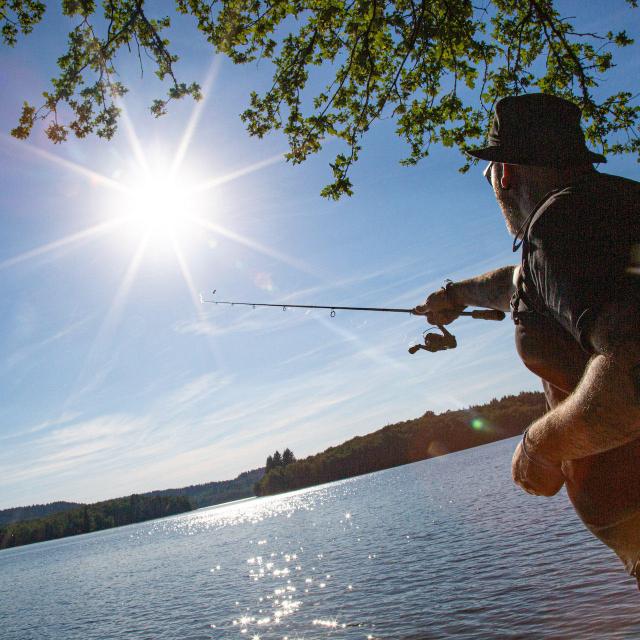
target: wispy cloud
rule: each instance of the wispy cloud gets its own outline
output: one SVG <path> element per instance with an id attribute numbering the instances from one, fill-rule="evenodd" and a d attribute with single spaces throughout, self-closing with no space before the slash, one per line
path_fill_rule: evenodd
<path id="1" fill-rule="evenodd" d="M 73 412 L 65 411 L 58 417 L 43 421 L 31 426 L 29 426 L 9 432 L 0 436 L 0 440 L 14 439 L 27 437 L 39 432 L 46 431 L 50 431 L 53 427 L 69 423 L 77 419 L 81 414 L 78 412 Z"/>
<path id="2" fill-rule="evenodd" d="M 368 432 L 390 421 L 414 417 L 428 408 L 438 409 L 467 404 L 497 383 L 492 373 L 508 351 L 504 325 L 463 320 L 455 325 L 461 349 L 440 354 L 405 355 L 406 340 L 418 338 L 426 324 L 415 317 L 380 318 L 378 314 L 345 314 L 333 319 L 317 313 L 275 311 L 267 325 L 261 311 L 219 310 L 173 324 L 173 331 L 183 335 L 217 337 L 235 332 L 287 330 L 307 321 L 316 337 L 312 347 L 274 363 L 271 377 L 252 382 L 250 395 L 245 384 L 236 384 L 237 377 L 224 369 L 188 376 L 173 376 L 173 386 L 158 393 L 140 409 L 88 418 L 68 413 L 65 420 L 46 422 L 31 427 L 32 431 L 9 460 L 0 454 L 0 464 L 8 470 L 0 484 L 7 495 L 21 495 L 25 478 L 48 487 L 52 498 L 64 497 L 55 491 L 74 482 L 80 493 L 66 498 L 82 500 L 111 497 L 120 494 L 232 477 L 241 470 L 262 464 L 265 454 L 279 447 L 290 446 L 300 455 L 306 455 L 356 434 Z M 426 271 L 408 274 L 400 268 L 391 279 L 382 272 L 357 275 L 342 282 L 371 283 L 379 294 L 425 275 L 421 295 L 440 285 L 439 274 Z M 305 303 L 311 292 L 341 292 L 327 284 L 290 295 Z M 108 361 L 83 383 L 95 387 L 101 377 L 100 371 L 111 371 Z M 511 371 L 502 370 L 498 380 L 513 385 Z M 389 416 L 389 406 L 403 406 L 401 415 Z M 290 365 L 307 360 L 305 368 Z M 452 378 L 458 391 L 452 392 Z M 77 405 L 69 403 L 69 412 Z"/>
<path id="3" fill-rule="evenodd" d="M 377 279 L 383 276 L 387 278 L 394 273 L 402 273 L 411 263 L 407 261 L 400 261 L 392 265 L 387 265 L 383 268 L 375 270 L 352 274 L 348 276 L 333 278 L 313 286 L 300 289 L 283 295 L 282 300 L 290 302 L 326 304 L 326 301 L 318 301 L 310 302 L 313 296 L 329 292 L 339 292 L 340 289 L 347 289 L 355 287 Z M 361 296 L 370 294 L 368 289 L 366 293 L 360 293 Z M 335 300 L 331 300 L 330 304 L 339 304 Z"/>
<path id="4" fill-rule="evenodd" d="M 207 320 L 182 320 L 174 324 L 173 328 L 176 333 L 187 335 L 204 336 L 210 336 L 212 337 L 220 335 L 230 330 L 230 328 L 218 326 Z"/>
<path id="5" fill-rule="evenodd" d="M 112 453 L 126 444 L 126 435 L 137 432 L 146 425 L 145 419 L 119 414 L 102 416 L 57 427 L 55 423 L 52 429 L 45 433 L 40 432 L 36 438 L 24 443 L 10 454 L 0 455 L 0 461 L 12 484 L 31 478 L 47 477 L 50 473 L 81 469 L 83 473 L 90 473 L 91 465 L 101 453 L 107 460 Z M 25 464 L 26 460 L 30 460 L 30 464 Z"/>
<path id="6" fill-rule="evenodd" d="M 209 373 L 198 377 L 190 381 L 175 391 L 170 394 L 160 403 L 165 407 L 175 413 L 189 409 L 200 403 L 227 386 L 233 382 L 234 375 L 222 375 L 215 373 Z"/>
<path id="7" fill-rule="evenodd" d="M 41 350 L 75 333 L 89 322 L 92 316 L 88 316 L 71 324 L 39 341 L 31 343 L 16 350 L 6 357 L 3 364 L 6 370 L 11 370 L 23 362 L 32 360 Z"/>
<path id="8" fill-rule="evenodd" d="M 389 304 L 409 301 L 409 306 L 413 306 L 419 302 L 424 300 L 428 294 L 438 289 L 442 286 L 445 279 L 449 278 L 455 281 L 467 278 L 496 268 L 504 265 L 500 263 L 500 259 L 503 258 L 503 253 L 501 253 L 478 261 L 474 261 L 462 268 L 445 272 L 440 270 L 431 271 L 429 279 L 417 286 L 409 290 L 405 290 L 388 300 Z M 503 264 L 510 264 L 506 262 Z"/>
<path id="9" fill-rule="evenodd" d="M 39 439 L 38 444 L 45 446 L 65 446 L 88 442 L 95 442 L 99 440 L 115 437 L 131 432 L 139 428 L 142 424 L 140 420 L 123 414 L 113 414 L 99 417 L 86 421 L 57 428 L 45 436 Z"/>
<path id="10" fill-rule="evenodd" d="M 0 261 L 0 271 L 40 257 L 57 255 L 60 250 L 65 249 L 98 237 L 106 233 L 114 230 L 121 222 L 118 218 L 107 221 L 68 235 L 63 238 L 50 242 L 7 259 Z"/>
<path id="11" fill-rule="evenodd" d="M 265 310 L 243 312 L 239 310 L 247 307 L 235 307 L 232 314 L 221 312 L 221 306 L 215 315 L 215 321 L 210 318 L 214 317 L 214 312 L 205 313 L 197 319 L 180 320 L 173 325 L 173 329 L 177 334 L 216 337 L 233 333 L 262 332 L 260 333 L 279 331 L 309 319 L 303 310 L 288 309 L 286 314 L 282 313 L 277 313 L 278 309 L 272 310 L 267 323 L 261 314 L 270 312 Z"/>

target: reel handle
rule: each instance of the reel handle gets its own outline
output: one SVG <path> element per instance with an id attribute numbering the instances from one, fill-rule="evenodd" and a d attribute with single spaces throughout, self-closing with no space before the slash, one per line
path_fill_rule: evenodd
<path id="1" fill-rule="evenodd" d="M 484 310 L 475 310 L 464 313 L 475 319 L 491 320 L 496 321 L 500 321 L 505 318 L 505 314 L 503 311 L 491 309 Z"/>

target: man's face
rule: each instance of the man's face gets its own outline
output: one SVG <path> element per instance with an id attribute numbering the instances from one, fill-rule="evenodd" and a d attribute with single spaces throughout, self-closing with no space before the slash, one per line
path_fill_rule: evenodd
<path id="1" fill-rule="evenodd" d="M 497 200 L 505 220 L 508 230 L 512 235 L 516 234 L 521 225 L 522 213 L 518 201 L 516 191 L 510 187 L 506 189 L 502 187 L 501 182 L 503 167 L 503 163 L 492 162 L 485 171 L 485 175 L 492 186 Z"/>

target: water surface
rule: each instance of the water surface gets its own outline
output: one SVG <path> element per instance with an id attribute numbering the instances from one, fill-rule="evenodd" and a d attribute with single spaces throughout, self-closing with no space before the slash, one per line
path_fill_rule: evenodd
<path id="1" fill-rule="evenodd" d="M 640 638 L 640 595 L 614 554 L 585 532 L 563 493 L 551 499 L 535 498 L 518 491 L 510 481 L 509 465 L 515 438 L 460 453 L 294 493 L 215 507 L 156 521 L 0 552 L 0 637 L 7 640 L 50 639 L 228 639 L 402 638 L 406 639 L 473 638 Z"/>

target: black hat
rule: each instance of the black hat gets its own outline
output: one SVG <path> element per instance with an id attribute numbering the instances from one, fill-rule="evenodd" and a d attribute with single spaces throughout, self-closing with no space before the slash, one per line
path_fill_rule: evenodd
<path id="1" fill-rule="evenodd" d="M 586 146 L 584 136 L 580 124 L 580 110 L 575 104 L 556 96 L 538 93 L 506 97 L 496 103 L 492 125 L 489 134 L 489 146 L 469 151 L 470 155 L 480 159 L 511 164 L 554 167 L 564 167 L 581 164 L 606 162 L 605 157 L 589 150 Z"/>

